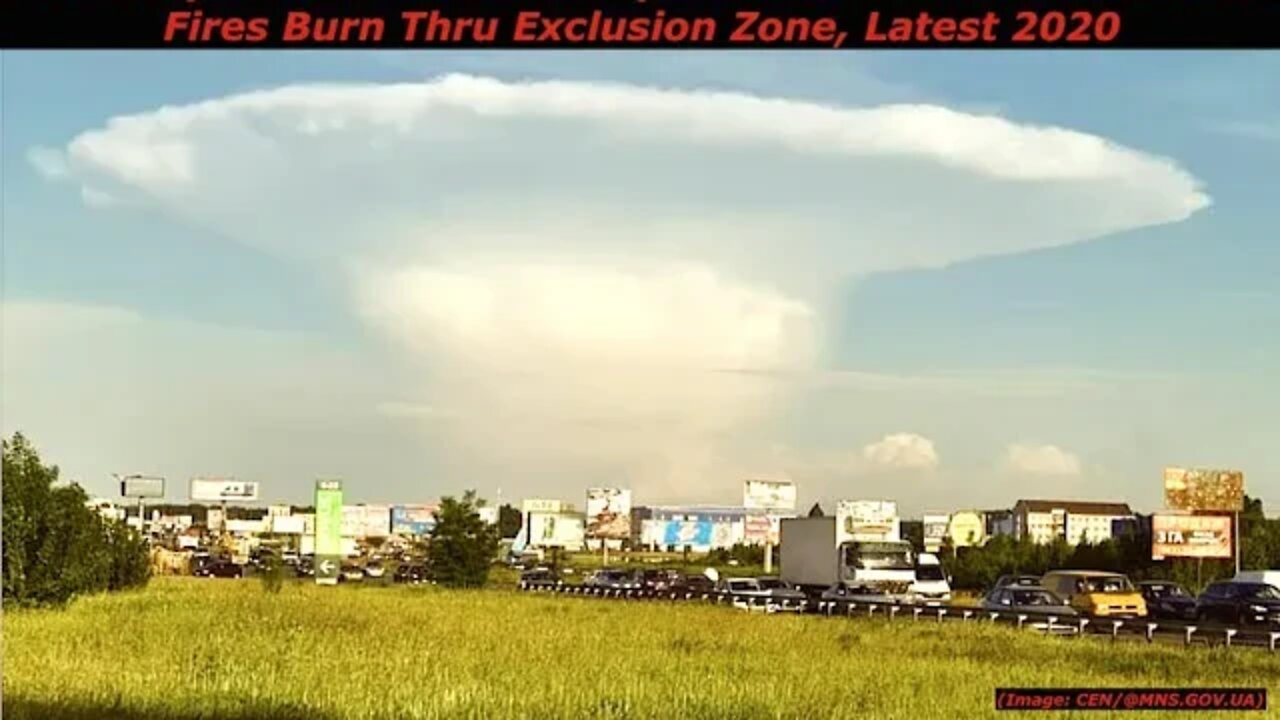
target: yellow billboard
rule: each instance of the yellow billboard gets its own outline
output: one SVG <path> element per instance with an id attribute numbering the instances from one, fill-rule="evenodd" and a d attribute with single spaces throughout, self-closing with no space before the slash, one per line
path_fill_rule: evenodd
<path id="1" fill-rule="evenodd" d="M 1171 510 L 1195 512 L 1206 511 L 1220 511 L 1235 512 L 1243 509 L 1244 489 L 1243 473 L 1237 470 L 1215 469 L 1192 469 L 1177 467 L 1169 467 L 1164 470 L 1164 493 L 1166 507 Z"/>

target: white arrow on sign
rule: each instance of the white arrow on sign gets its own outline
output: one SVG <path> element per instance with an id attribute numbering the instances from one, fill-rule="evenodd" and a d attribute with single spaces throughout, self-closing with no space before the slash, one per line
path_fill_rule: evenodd
<path id="1" fill-rule="evenodd" d="M 327 559 L 320 564 L 320 568 L 323 573 L 328 574 L 334 572 L 334 566 L 332 562 Z"/>

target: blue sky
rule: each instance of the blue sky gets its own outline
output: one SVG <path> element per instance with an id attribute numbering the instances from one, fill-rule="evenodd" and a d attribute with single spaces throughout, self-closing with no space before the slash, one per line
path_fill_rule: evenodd
<path id="1" fill-rule="evenodd" d="M 475 486 L 505 496 L 578 496 L 587 485 L 631 485 L 639 501 L 732 501 L 741 475 L 783 473 L 801 483 L 801 500 L 890 495 L 910 512 L 1010 504 L 1020 496 L 1119 498 L 1151 510 L 1164 464 L 1211 464 L 1244 468 L 1251 491 L 1280 506 L 1279 466 L 1266 443 L 1280 428 L 1280 251 L 1275 242 L 1275 197 L 1280 196 L 1280 92 L 1274 83 L 1280 57 L 1247 53 L 6 53 L 3 59 L 5 426 L 24 430 L 69 474 L 106 493 L 110 472 L 162 472 L 174 479 L 216 473 L 259 478 L 281 498 L 303 500 L 316 474 L 339 473 L 357 483 L 356 497 L 401 502 Z M 503 222 L 551 224 L 576 214 L 574 198 L 587 194 L 604 209 L 618 199 L 730 216 L 756 161 L 773 176 L 852 183 L 784 200 L 777 215 L 821 219 L 806 266 L 751 247 L 758 239 L 681 246 L 679 232 L 664 232 L 680 260 L 695 259 L 720 273 L 716 294 L 736 281 L 771 309 L 769 318 L 793 318 L 791 297 L 821 309 L 822 349 L 767 389 L 664 379 L 739 339 L 727 333 L 707 354 L 660 353 L 614 366 L 609 308 L 577 318 L 583 337 L 547 345 L 517 369 L 544 379 L 508 386 L 511 367 L 490 361 L 529 346 L 497 341 L 551 321 L 538 315 L 466 336 L 481 344 L 448 345 L 474 287 L 504 287 L 506 270 L 441 274 L 477 229 L 421 247 L 386 241 L 385 266 L 421 268 L 422 274 L 377 275 L 375 302 L 348 268 L 353 257 L 364 264 L 398 217 L 465 215 L 448 179 L 388 176 L 380 181 L 398 188 L 350 229 L 334 205 L 349 190 L 334 175 L 374 172 L 358 152 L 336 149 L 330 166 L 308 145 L 307 172 L 272 175 L 286 199 L 273 206 L 271 184 L 254 185 L 254 157 L 211 123 L 196 140 L 239 161 L 258 206 L 236 195 L 237 182 L 221 176 L 183 196 L 127 185 L 123 155 L 78 157 L 67 143 L 111 119 L 300 82 L 420 83 L 449 72 L 506 80 L 569 81 L 587 89 L 605 82 L 871 108 L 892 103 L 940 106 L 974 117 L 994 114 L 1020 126 L 1054 125 L 1170 161 L 1202 185 L 1213 203 L 1185 218 L 1147 222 L 1149 210 L 1128 210 L 1129 187 L 1164 182 L 1163 176 L 1135 174 L 1114 192 L 1083 187 L 1052 209 L 1058 181 L 1037 181 L 1036 195 L 974 194 L 963 209 L 905 198 L 876 220 L 891 231 L 907 230 L 929 262 L 828 208 L 886 188 L 934 187 L 943 196 L 961 192 L 947 171 L 880 159 L 845 169 L 826 159 L 811 168 L 768 148 L 741 155 L 734 149 L 698 155 L 735 178 L 723 178 L 723 197 L 692 184 L 670 198 L 651 186 L 680 161 L 662 145 L 612 157 L 618 177 L 596 168 L 561 174 L 527 144 L 506 155 L 458 145 L 459 158 L 479 158 L 475 178 L 459 173 L 468 215 L 481 228 L 477 207 L 514 208 L 519 192 L 491 200 L 505 183 L 537 187 L 534 210 L 511 210 Z M 671 337 L 711 337 L 725 306 L 696 287 L 670 283 L 667 269 L 638 281 L 641 306 L 656 298 L 708 303 L 701 320 Z M 558 246 L 566 229 L 535 236 L 522 263 L 609 248 L 609 268 L 665 259 L 609 239 Z M 518 307 L 573 286 L 587 294 L 548 301 L 572 308 L 614 281 L 586 275 L 568 283 L 531 279 Z M 71 182 L 53 182 L 32 167 L 32 148 L 63 152 L 79 164 Z M 582 146 L 575 134 L 510 122 L 494 138 L 532 136 L 549 148 Z M 140 189 L 139 201 L 89 208 L 84 187 L 116 197 Z M 1118 218 L 1100 233 L 1079 216 L 1095 210 Z M 1167 202 L 1139 186 L 1134 209 Z M 806 272 L 821 274 L 825 292 L 809 296 Z M 409 297 L 424 285 L 462 292 Z M 789 363 L 776 349 L 749 357 Z M 313 247 L 282 229 L 315 235 Z M 425 163 L 450 150 L 427 148 Z"/>

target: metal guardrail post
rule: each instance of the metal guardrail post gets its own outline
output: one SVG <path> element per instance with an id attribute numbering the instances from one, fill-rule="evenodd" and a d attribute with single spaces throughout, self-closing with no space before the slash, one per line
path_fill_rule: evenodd
<path id="1" fill-rule="evenodd" d="M 1028 616 L 1024 614 L 1020 614 L 1016 616 L 1017 624 L 1018 629 L 1022 629 L 1026 620 L 1028 619 Z"/>
<path id="2" fill-rule="evenodd" d="M 947 608 L 937 608 L 937 622 L 940 623 L 943 621 L 943 617 L 947 614 Z"/>
<path id="3" fill-rule="evenodd" d="M 1188 626 L 1184 628 L 1184 646 L 1190 646 L 1192 642 L 1192 635 L 1198 630 L 1197 626 Z"/>
<path id="4" fill-rule="evenodd" d="M 1051 634 L 1055 625 L 1057 621 L 1057 617 L 1053 615 L 1049 615 L 1047 619 L 1046 626 L 1046 635 Z"/>
<path id="5" fill-rule="evenodd" d="M 1158 626 L 1158 623 L 1147 623 L 1146 628 L 1146 639 L 1149 644 L 1153 642 L 1153 636 Z"/>
<path id="6" fill-rule="evenodd" d="M 1083 635 L 1086 627 L 1090 624 L 1090 620 L 1087 618 L 1081 618 L 1078 622 L 1078 635 Z"/>
<path id="7" fill-rule="evenodd" d="M 999 612 L 989 612 L 988 614 L 990 620 L 993 624 L 999 620 L 1000 614 Z"/>
<path id="8" fill-rule="evenodd" d="M 1112 640 L 1114 641 L 1118 638 L 1118 634 L 1120 627 L 1122 627 L 1125 621 L 1119 620 L 1112 620 Z"/>
<path id="9" fill-rule="evenodd" d="M 1269 651 L 1274 653 L 1277 649 L 1278 644 L 1280 644 L 1280 632 L 1269 632 Z"/>
<path id="10" fill-rule="evenodd" d="M 899 606 L 895 605 L 890 608 L 889 618 L 892 620 L 894 619 L 901 608 Z"/>
<path id="11" fill-rule="evenodd" d="M 877 606 L 873 603 L 869 603 L 867 607 L 868 611 L 868 617 L 872 617 L 874 614 Z"/>
<path id="12" fill-rule="evenodd" d="M 920 616 L 922 612 L 922 608 L 913 608 L 913 621 L 918 621 Z"/>
<path id="13" fill-rule="evenodd" d="M 1225 646 L 1229 648 L 1232 644 L 1232 640 L 1234 636 L 1238 633 L 1238 630 L 1234 628 L 1230 628 L 1225 630 Z"/>

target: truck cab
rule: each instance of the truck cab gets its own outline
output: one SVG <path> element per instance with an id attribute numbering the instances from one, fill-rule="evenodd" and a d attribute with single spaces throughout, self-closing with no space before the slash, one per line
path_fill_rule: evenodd
<path id="1" fill-rule="evenodd" d="M 930 553 L 921 553 L 916 561 L 915 578 L 910 587 L 909 593 L 914 602 L 928 606 L 941 605 L 951 600 L 951 591 L 950 580 L 937 556 Z"/>
<path id="2" fill-rule="evenodd" d="M 854 541 L 841 544 L 842 566 L 840 570 L 840 580 L 848 587 L 854 590 L 879 591 L 892 595 L 905 595 L 916 580 L 913 548 L 908 541 Z"/>

